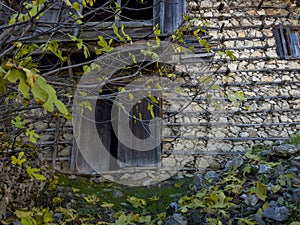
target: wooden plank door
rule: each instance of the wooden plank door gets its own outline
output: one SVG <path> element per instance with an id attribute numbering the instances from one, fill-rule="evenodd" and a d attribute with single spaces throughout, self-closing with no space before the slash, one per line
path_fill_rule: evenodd
<path id="1" fill-rule="evenodd" d="M 150 120 L 153 119 L 153 116 L 148 108 L 148 104 L 151 103 L 149 99 L 145 98 L 133 107 L 130 113 L 131 117 L 129 121 L 129 127 L 131 131 L 137 138 L 141 139 L 152 138 L 160 141 L 161 129 L 160 121 L 156 120 L 154 133 L 150 133 Z M 127 167 L 125 166 L 134 167 L 160 167 L 161 157 L 161 143 L 157 143 L 155 148 L 151 150 L 147 151 L 137 151 L 129 148 L 125 146 L 119 142 L 118 153 L 119 159 L 121 163 L 120 167 Z M 160 117 L 161 110 L 159 105 L 152 103 L 153 107 L 153 112 L 155 117 Z M 139 146 L 142 149 L 147 149 L 146 143 Z M 122 120 L 119 120 L 119 123 L 122 123 Z M 128 137 L 130 138 L 130 134 Z"/>

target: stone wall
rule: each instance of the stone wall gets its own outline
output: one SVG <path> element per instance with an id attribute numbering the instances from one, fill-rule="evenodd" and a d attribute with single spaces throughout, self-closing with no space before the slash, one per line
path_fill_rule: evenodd
<path id="1" fill-rule="evenodd" d="M 204 21 L 208 23 L 207 30 L 213 37 L 210 41 L 214 43 L 212 49 L 213 53 L 222 48 L 233 51 L 238 60 L 226 62 L 218 53 L 209 62 L 209 68 L 205 74 L 213 77 L 215 83 L 219 85 L 218 89 L 208 91 L 194 99 L 184 111 L 164 121 L 162 133 L 163 139 L 162 166 L 170 168 L 182 166 L 182 162 L 187 162 L 183 170 L 188 171 L 199 170 L 208 167 L 222 167 L 227 159 L 236 154 L 241 154 L 255 146 L 268 145 L 288 140 L 300 130 L 300 60 L 282 60 L 277 56 L 275 39 L 272 30 L 274 26 L 279 24 L 299 26 L 299 16 L 300 10 L 293 5 L 287 6 L 287 2 L 279 1 L 262 1 L 246 1 L 242 0 L 236 1 L 201 0 L 195 1 L 189 0 L 187 9 L 189 16 L 196 19 L 193 25 L 198 26 Z M 36 124 L 36 130 L 41 134 L 40 145 L 48 154 L 44 157 L 52 160 L 58 169 L 68 170 L 73 141 L 71 121 L 62 120 Z M 227 93 L 234 93 L 242 90 L 247 100 L 234 103 L 229 100 Z M 167 114 L 178 110 L 179 102 L 164 106 Z M 184 84 L 194 84 L 190 76 L 177 78 L 178 82 Z M 203 74 L 199 66 L 199 71 L 192 69 L 197 74 Z M 211 94 L 211 98 L 206 97 Z"/>
<path id="2" fill-rule="evenodd" d="M 299 27 L 299 15 L 300 9 L 283 1 L 263 1 L 260 6 L 260 1 L 204 1 L 188 1 L 188 13 L 191 18 L 196 18 L 194 25 L 200 25 L 204 21 L 209 24 L 206 28 L 213 37 L 209 42 L 218 44 L 212 47 L 212 52 L 222 48 L 234 51 L 237 60 L 226 63 L 217 53 L 213 58 L 210 69 L 207 73 L 211 75 L 220 88 L 212 97 L 219 103 L 220 109 L 212 107 L 212 102 L 203 101 L 204 96 L 198 96 L 190 107 L 180 114 L 170 123 L 166 122 L 164 149 L 166 153 L 174 152 L 175 155 L 187 154 L 191 156 L 189 162 L 186 166 L 186 170 L 194 170 L 209 167 L 221 167 L 230 155 L 242 153 L 256 146 L 265 145 L 270 145 L 288 140 L 292 136 L 299 132 L 300 126 L 300 59 L 282 60 L 277 56 L 275 38 L 273 34 L 273 28 L 281 23 L 285 25 L 293 25 Z M 234 93 L 242 90 L 247 100 L 235 104 L 228 100 L 228 93 Z M 166 159 L 168 165 L 175 160 L 171 159 Z M 219 70 L 215 69 L 220 66 Z"/>

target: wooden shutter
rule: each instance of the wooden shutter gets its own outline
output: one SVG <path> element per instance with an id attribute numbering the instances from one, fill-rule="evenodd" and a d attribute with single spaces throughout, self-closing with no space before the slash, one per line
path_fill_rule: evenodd
<path id="1" fill-rule="evenodd" d="M 55 0 L 55 2 L 54 3 L 50 3 L 50 7 L 46 10 L 38 21 L 38 25 L 36 28 L 36 32 L 40 33 L 45 32 L 52 29 L 54 27 L 63 23 L 67 23 L 67 21 L 70 16 L 69 14 L 70 10 L 62 1 Z"/>
<path id="2" fill-rule="evenodd" d="M 281 23 L 280 25 L 274 28 L 274 34 L 277 47 L 277 51 L 278 55 L 281 59 L 285 59 L 296 58 L 300 57 L 300 30 L 298 29 L 293 29 L 289 26 L 284 27 Z"/>
<path id="3" fill-rule="evenodd" d="M 74 125 L 75 129 L 76 141 L 79 141 L 73 147 L 73 153 L 71 153 L 76 155 L 75 160 L 75 168 L 77 172 L 83 173 L 87 173 L 107 171 L 110 169 L 110 152 L 105 148 L 101 149 L 102 144 L 107 147 L 110 147 L 110 108 L 109 104 L 102 104 L 97 102 L 95 111 L 90 111 L 87 109 L 83 110 L 82 114 L 78 115 L 77 114 L 73 115 L 76 122 Z M 93 117 L 98 123 L 96 126 Z M 93 105 L 92 101 L 89 105 Z M 108 128 L 108 132 L 104 131 Z"/>
<path id="4" fill-rule="evenodd" d="M 157 143 L 157 147 L 151 150 L 147 151 L 138 151 L 130 149 L 119 142 L 118 155 L 121 162 L 121 167 L 126 166 L 135 167 L 145 167 L 150 166 L 159 167 L 161 160 L 161 147 L 160 143 Z M 137 138 L 142 139 L 148 138 L 151 134 L 151 138 L 155 138 L 161 140 L 157 137 L 161 135 L 161 127 L 159 121 L 155 124 L 155 133 L 150 133 L 149 122 L 152 118 L 150 111 L 148 109 L 148 105 L 149 99 L 144 99 L 134 107 L 130 113 L 132 117 L 130 120 L 130 127 L 133 133 Z M 155 117 L 160 117 L 160 110 L 161 112 L 159 105 L 154 104 L 153 110 Z M 142 117 L 142 120 L 135 120 L 134 117 L 138 118 Z M 146 146 L 140 146 L 142 148 Z"/>
<path id="5" fill-rule="evenodd" d="M 186 12 L 186 1 L 182 0 L 154 0 L 154 9 L 153 11 L 154 25 L 159 24 L 160 24 L 160 29 L 162 33 L 171 34 L 182 24 L 183 20 L 183 16 Z"/>

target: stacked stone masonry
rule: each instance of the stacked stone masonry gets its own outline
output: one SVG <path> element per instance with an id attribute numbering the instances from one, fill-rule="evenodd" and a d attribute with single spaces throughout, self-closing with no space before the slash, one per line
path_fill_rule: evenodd
<path id="1" fill-rule="evenodd" d="M 263 1 L 262 5 L 258 7 L 261 1 L 256 0 L 248 1 L 240 0 L 236 1 L 224 0 L 187 0 L 187 14 L 192 18 L 196 18 L 194 25 L 199 25 L 204 21 L 208 23 L 207 30 L 213 37 L 211 41 L 218 44 L 211 50 L 216 51 L 222 47 L 233 51 L 238 60 L 227 63 L 217 54 L 212 58 L 210 70 L 206 72 L 214 77 L 215 83 L 219 85 L 219 90 L 213 91 L 215 100 L 221 108 L 213 107 L 211 100 L 201 96 L 197 98 L 180 114 L 165 121 L 162 130 L 163 138 L 162 167 L 176 167 L 184 161 L 188 163 L 183 167 L 185 171 L 196 170 L 209 167 L 221 167 L 228 158 L 235 154 L 240 154 L 255 146 L 268 145 L 285 141 L 299 132 L 300 124 L 300 59 L 282 60 L 277 56 L 275 39 L 273 33 L 273 27 L 279 24 L 300 26 L 300 8 L 292 4 L 288 7 L 286 1 Z M 71 121 L 63 121 L 59 123 L 64 124 L 59 133 L 59 137 L 55 139 L 56 122 L 42 123 L 37 124 L 36 129 L 41 134 L 40 144 L 47 153 L 44 157 L 53 161 L 56 166 L 64 170 L 68 170 L 73 141 Z M 247 100 L 235 103 L 229 101 L 227 93 L 234 93 L 242 90 Z M 178 111 L 178 104 L 165 106 L 167 111 Z M 192 77 L 178 81 L 184 83 Z M 215 69 L 220 66 L 219 70 Z"/>

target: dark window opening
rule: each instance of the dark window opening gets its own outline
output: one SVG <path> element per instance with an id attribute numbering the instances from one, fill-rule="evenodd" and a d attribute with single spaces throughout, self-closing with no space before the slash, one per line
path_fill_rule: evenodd
<path id="1" fill-rule="evenodd" d="M 277 53 L 280 58 L 284 59 L 288 59 L 299 58 L 300 56 L 300 29 L 295 27 L 289 26 L 283 26 L 281 23 L 280 25 L 274 28 L 274 34 L 276 42 L 277 48 Z"/>
<path id="2" fill-rule="evenodd" d="M 119 17 L 118 19 L 122 21 L 145 20 L 151 20 L 153 17 L 153 1 L 149 0 L 144 0 L 143 2 L 140 0 L 124 0 L 120 1 L 121 11 L 118 10 L 114 1 L 108 0 L 110 1 L 96 1 L 93 6 L 87 6 L 83 11 L 84 16 L 83 21 L 88 22 L 112 22 L 116 20 L 117 16 Z"/>
<path id="3" fill-rule="evenodd" d="M 113 1 L 109 0 L 110 1 L 96 1 L 93 6 L 87 6 L 87 7 L 83 9 L 83 14 L 84 18 L 82 20 L 85 22 L 111 22 L 115 21 L 115 16 L 117 13 L 116 9 L 115 8 L 115 4 Z"/>
<path id="4" fill-rule="evenodd" d="M 137 0 L 122 0 L 122 5 L 121 10 L 122 8 L 121 16 L 121 20 L 125 21 L 138 20 L 151 20 L 153 17 L 153 0 L 143 0 L 145 1 Z"/>

